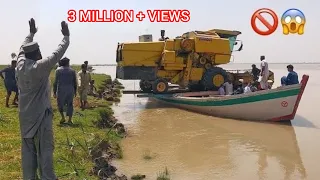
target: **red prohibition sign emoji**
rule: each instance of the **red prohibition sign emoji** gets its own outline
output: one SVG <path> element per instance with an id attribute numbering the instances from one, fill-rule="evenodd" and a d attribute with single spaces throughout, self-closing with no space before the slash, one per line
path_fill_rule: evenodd
<path id="1" fill-rule="evenodd" d="M 288 102 L 286 101 L 284 101 L 281 103 L 282 107 L 287 107 L 288 106 Z"/>
<path id="2" fill-rule="evenodd" d="M 277 29 L 278 25 L 278 18 L 275 12 L 270 9 L 266 8 L 262 8 L 254 12 L 254 13 L 251 18 L 251 25 L 254 31 L 260 35 L 264 35 L 265 36 L 272 34 Z M 264 26 L 268 29 L 267 31 L 263 31 L 258 28 L 256 23 L 256 19 L 260 20 Z M 272 16 L 274 22 L 272 26 L 261 14 L 268 14 Z"/>

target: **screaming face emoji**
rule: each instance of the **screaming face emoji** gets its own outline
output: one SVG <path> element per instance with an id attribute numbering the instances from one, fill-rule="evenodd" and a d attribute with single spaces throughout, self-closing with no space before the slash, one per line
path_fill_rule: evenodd
<path id="1" fill-rule="evenodd" d="M 288 9 L 282 16 L 281 21 L 283 28 L 283 33 L 284 35 L 288 35 L 289 33 L 293 34 L 297 33 L 300 35 L 304 34 L 304 28 L 306 21 L 304 14 L 300 10 L 296 9 Z"/>

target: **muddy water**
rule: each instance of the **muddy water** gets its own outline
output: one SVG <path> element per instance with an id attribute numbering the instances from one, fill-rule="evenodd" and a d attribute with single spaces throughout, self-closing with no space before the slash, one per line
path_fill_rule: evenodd
<path id="1" fill-rule="evenodd" d="M 124 153 L 124 159 L 115 162 L 121 172 L 130 176 L 138 173 L 145 174 L 148 179 L 156 179 L 158 173 L 168 167 L 171 179 L 178 180 L 229 180 L 249 179 L 247 180 L 266 179 L 276 180 L 285 179 L 306 179 L 315 180 L 319 179 L 320 173 L 318 166 L 320 158 L 320 128 L 319 110 L 320 104 L 320 65 L 295 65 L 296 71 L 301 75 L 305 73 L 310 75 L 309 82 L 297 113 L 296 119 L 292 121 L 292 125 L 284 124 L 271 124 L 248 122 L 211 117 L 172 108 L 164 107 L 160 104 L 149 102 L 147 98 L 138 98 L 133 95 L 124 95 L 120 104 L 115 108 L 117 117 L 128 127 L 130 136 L 122 141 Z M 276 64 L 270 64 L 270 69 L 275 73 L 277 85 L 281 76 L 287 74 L 286 65 Z M 97 72 L 105 72 L 114 76 L 115 67 L 96 67 Z M 138 82 L 130 81 L 122 81 L 127 89 L 138 89 Z M 225 65 L 225 69 L 250 68 L 250 64 Z M 147 161 L 146 156 L 152 158 Z"/>

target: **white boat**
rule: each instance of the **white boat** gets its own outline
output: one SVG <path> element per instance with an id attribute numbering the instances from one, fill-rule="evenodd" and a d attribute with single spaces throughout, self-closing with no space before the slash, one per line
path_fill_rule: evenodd
<path id="1" fill-rule="evenodd" d="M 259 91 L 236 95 L 230 95 L 224 96 L 212 95 L 217 92 L 198 92 L 184 93 L 169 95 L 162 95 L 158 94 L 151 96 L 156 100 L 167 103 L 180 108 L 214 116 L 242 120 L 265 121 L 290 121 L 294 118 L 309 78 L 308 74 L 303 76 L 300 84 L 283 86 L 273 89 Z"/>

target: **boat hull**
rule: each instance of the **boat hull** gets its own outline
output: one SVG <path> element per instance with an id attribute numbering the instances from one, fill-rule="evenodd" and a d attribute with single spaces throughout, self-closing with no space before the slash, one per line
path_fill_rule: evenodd
<path id="1" fill-rule="evenodd" d="M 235 119 L 262 121 L 285 121 L 294 119 L 298 106 L 308 80 L 309 76 L 304 75 L 300 84 L 282 87 L 275 89 L 255 92 L 244 94 L 219 97 L 196 98 L 188 97 L 184 97 L 183 94 L 170 96 L 158 95 L 153 96 L 156 100 L 176 106 L 176 107 L 214 116 Z"/>

